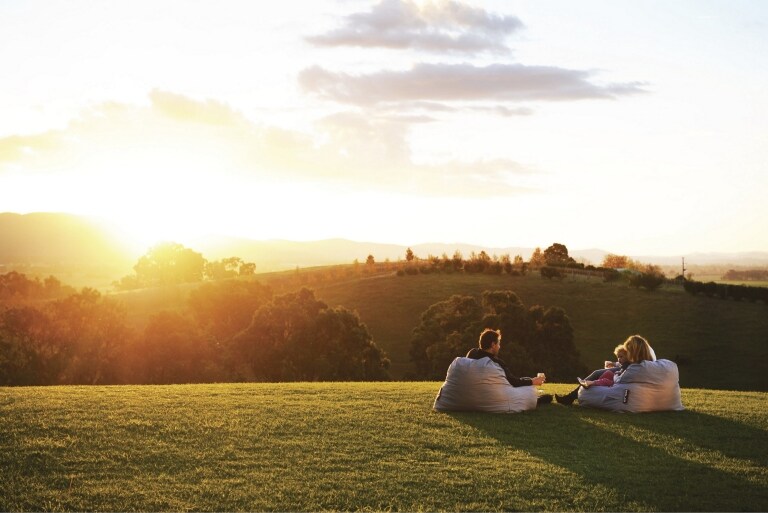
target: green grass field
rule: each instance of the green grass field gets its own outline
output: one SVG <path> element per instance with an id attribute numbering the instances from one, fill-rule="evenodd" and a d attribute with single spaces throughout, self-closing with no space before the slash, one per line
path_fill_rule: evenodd
<path id="1" fill-rule="evenodd" d="M 680 380 L 683 387 L 768 391 L 768 376 L 765 372 L 765 363 L 768 359 L 768 305 L 691 296 L 678 286 L 668 285 L 654 292 L 631 288 L 624 283 L 604 283 L 601 279 L 569 278 L 561 282 L 542 279 L 537 273 L 521 277 L 472 274 L 432 274 L 371 279 L 316 287 L 316 295 L 331 306 L 342 305 L 358 312 L 362 320 L 369 328 L 376 342 L 387 351 L 393 363 L 392 372 L 395 378 L 404 378 L 412 368 L 409 356 L 411 332 L 418 325 L 420 316 L 430 305 L 456 294 L 477 296 L 485 290 L 513 290 L 526 305 L 559 306 L 566 310 L 574 330 L 575 342 L 586 365 L 600 367 L 605 359 L 611 358 L 613 348 L 632 334 L 638 333 L 648 338 L 659 356 L 677 361 L 680 368 Z"/>
<path id="2" fill-rule="evenodd" d="M 683 389 L 684 413 L 620 414 L 552 404 L 521 414 L 437 413 L 430 409 L 440 382 L 247 384 L 144 386 L 0 388 L 0 510 L 5 511 L 398 511 L 768 511 L 768 393 Z M 571 385 L 544 385 L 547 392 L 565 392 Z"/>

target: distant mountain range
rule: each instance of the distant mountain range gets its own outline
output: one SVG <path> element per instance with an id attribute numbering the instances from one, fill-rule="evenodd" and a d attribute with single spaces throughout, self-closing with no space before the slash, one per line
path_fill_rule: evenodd
<path id="1" fill-rule="evenodd" d="M 118 265 L 128 263 L 132 257 L 125 246 L 102 226 L 83 217 L 69 214 L 51 213 L 34 213 L 22 215 L 13 213 L 0 213 L 0 264 L 13 264 L 59 266 L 81 266 Z"/>
<path id="2" fill-rule="evenodd" d="M 141 255 L 131 254 L 126 247 L 105 228 L 83 217 L 67 214 L 49 213 L 17 214 L 3 212 L 0 216 L 0 266 L 13 264 L 34 265 L 96 266 L 109 264 L 130 267 Z M 239 238 L 206 237 L 184 245 L 203 254 L 206 259 L 213 260 L 234 256 L 256 263 L 258 272 L 351 263 L 355 260 L 364 263 L 369 254 L 378 262 L 403 260 L 408 246 L 336 239 L 302 242 L 282 240 L 263 241 Z M 746 253 L 699 253 L 671 257 L 665 256 L 627 255 L 638 261 L 660 265 L 678 265 L 685 256 L 687 265 L 768 266 L 768 252 L 750 252 Z M 535 248 L 527 247 L 491 248 L 461 243 L 424 243 L 410 246 L 416 257 L 452 255 L 458 250 L 466 259 L 474 252 L 484 251 L 490 255 L 520 255 L 527 261 Z M 609 252 L 601 249 L 569 249 L 569 254 L 577 260 L 598 265 Z"/>

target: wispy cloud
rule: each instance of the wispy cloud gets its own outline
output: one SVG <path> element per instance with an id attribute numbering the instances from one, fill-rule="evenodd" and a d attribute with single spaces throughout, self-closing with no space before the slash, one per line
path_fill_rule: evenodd
<path id="1" fill-rule="evenodd" d="M 433 196 L 502 196 L 532 192 L 522 181 L 531 171 L 519 163 L 503 159 L 468 162 L 451 161 L 427 165 L 415 162 L 407 139 L 411 123 L 431 121 L 425 117 L 383 115 L 378 116 L 357 112 L 342 112 L 317 120 L 314 131 L 309 133 L 257 124 L 224 103 L 209 99 L 199 100 L 172 92 L 156 90 L 150 93 L 148 105 L 106 103 L 88 109 L 64 129 L 26 136 L 11 136 L 0 139 L 0 173 L 11 171 L 42 175 L 68 173 L 86 179 L 111 177 L 115 182 L 145 180 L 149 188 L 154 183 L 174 184 L 172 179 L 184 176 L 177 186 L 205 191 L 205 184 L 252 178 L 274 181 L 336 184 L 347 188 Z"/>
<path id="2" fill-rule="evenodd" d="M 224 103 L 209 99 L 200 101 L 189 98 L 183 95 L 156 89 L 151 92 L 149 96 L 154 110 L 166 116 L 177 120 L 216 125 L 240 125 L 246 122 L 245 118 L 241 114 Z"/>
<path id="3" fill-rule="evenodd" d="M 524 27 L 522 22 L 515 16 L 499 15 L 455 1 L 426 2 L 421 5 L 409 0 L 382 0 L 368 11 L 354 13 L 345 17 L 341 26 L 326 33 L 307 37 L 307 41 L 315 45 L 332 47 L 339 46 L 378 47 L 397 49 L 413 49 L 423 51 L 445 53 L 474 54 L 483 52 L 508 53 L 506 38 Z"/>
<path id="4" fill-rule="evenodd" d="M 440 101 L 569 101 L 587 99 L 611 99 L 624 95 L 643 92 L 642 84 L 636 82 L 601 85 L 593 81 L 593 73 L 586 71 L 568 69 L 550 66 L 528 66 L 521 64 L 494 64 L 486 66 L 477 66 L 470 64 L 436 64 L 420 63 L 405 71 L 382 71 L 374 73 L 356 75 L 340 72 L 335 72 L 316 66 L 303 70 L 299 76 L 299 83 L 306 91 L 326 99 L 342 103 L 366 106 L 389 102 Z"/>

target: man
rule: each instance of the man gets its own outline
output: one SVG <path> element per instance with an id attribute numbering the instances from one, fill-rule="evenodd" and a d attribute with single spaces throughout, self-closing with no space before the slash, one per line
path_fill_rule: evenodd
<path id="1" fill-rule="evenodd" d="M 507 380 L 513 387 L 530 386 L 541 386 L 545 381 L 545 376 L 541 373 L 535 378 L 526 377 L 518 378 L 512 374 L 504 361 L 498 357 L 501 345 L 501 334 L 500 330 L 485 329 L 481 334 L 479 338 L 479 347 L 473 348 L 467 353 L 466 357 L 477 360 L 484 358 L 489 358 L 503 369 Z M 548 404 L 552 402 L 552 394 L 543 394 L 538 397 L 537 404 Z"/>

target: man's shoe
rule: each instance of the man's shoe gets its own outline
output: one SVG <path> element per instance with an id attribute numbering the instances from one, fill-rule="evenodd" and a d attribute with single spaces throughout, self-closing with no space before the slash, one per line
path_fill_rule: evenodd
<path id="1" fill-rule="evenodd" d="M 555 399 L 557 403 L 565 405 L 572 405 L 576 398 L 577 397 L 573 394 L 569 394 L 563 395 L 555 394 Z"/>
<path id="2" fill-rule="evenodd" d="M 552 402 L 553 396 L 550 394 L 543 394 L 539 396 L 538 395 L 537 404 L 549 404 Z"/>

